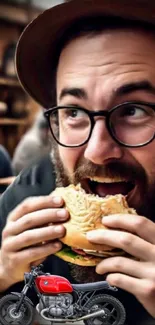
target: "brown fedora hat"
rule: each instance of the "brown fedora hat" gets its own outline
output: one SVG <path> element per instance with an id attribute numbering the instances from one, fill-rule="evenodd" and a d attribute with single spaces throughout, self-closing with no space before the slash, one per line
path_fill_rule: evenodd
<path id="1" fill-rule="evenodd" d="M 19 40 L 16 52 L 16 68 L 18 77 L 23 87 L 30 95 L 34 99 L 45 108 L 51 107 L 53 103 L 53 97 L 52 93 L 54 76 L 54 61 L 53 57 L 57 43 L 63 34 L 65 29 L 67 28 L 76 20 L 83 17 L 99 14 L 119 16 L 124 18 L 137 19 L 143 21 L 148 21 L 155 24 L 155 0 L 73 0 L 53 7 L 45 11 L 34 20 L 26 27 Z"/>

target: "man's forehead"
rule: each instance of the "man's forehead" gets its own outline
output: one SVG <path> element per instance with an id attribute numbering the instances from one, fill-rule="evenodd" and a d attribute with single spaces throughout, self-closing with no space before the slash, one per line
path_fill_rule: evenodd
<path id="1" fill-rule="evenodd" d="M 147 46 L 155 46 L 155 33 L 151 31 L 148 32 L 144 30 L 140 29 L 136 29 L 132 28 L 125 28 L 108 29 L 104 30 L 97 34 L 88 33 L 83 35 L 80 35 L 70 40 L 62 49 L 60 55 L 60 59 L 64 58 L 68 53 L 76 52 L 77 50 L 81 52 L 87 52 L 91 54 L 98 53 L 99 49 L 104 50 L 102 54 L 106 54 L 107 50 L 112 49 L 120 49 L 120 52 L 124 53 L 126 49 L 133 50 L 130 46 L 132 42 L 140 46 L 139 44 L 146 45 L 143 49 L 144 53 Z M 123 42 L 126 45 L 123 48 Z M 97 50 L 95 46 L 95 45 L 97 45 Z M 111 44 L 111 40 L 113 41 Z M 85 47 L 85 43 L 87 43 Z M 100 43 L 100 48 L 99 46 Z"/>
<path id="2" fill-rule="evenodd" d="M 119 87 L 122 87 L 122 78 L 125 85 L 123 91 L 125 92 L 132 84 L 136 83 L 136 87 L 140 88 L 142 86 L 147 83 L 147 89 L 150 90 L 152 86 L 148 88 L 149 77 L 147 81 L 148 74 L 154 75 L 153 74 L 155 63 L 154 59 L 155 49 L 155 41 L 151 34 L 149 36 L 144 33 L 139 32 L 135 33 L 131 30 L 124 32 L 122 30 L 107 32 L 100 35 L 92 36 L 91 38 L 83 37 L 71 41 L 64 49 L 60 58 L 57 73 L 57 80 L 59 84 L 66 82 L 65 88 L 69 86 L 72 87 L 72 81 L 76 82 L 78 89 L 82 80 L 87 82 L 91 77 L 91 80 L 96 77 L 103 81 L 108 78 L 120 79 Z"/>

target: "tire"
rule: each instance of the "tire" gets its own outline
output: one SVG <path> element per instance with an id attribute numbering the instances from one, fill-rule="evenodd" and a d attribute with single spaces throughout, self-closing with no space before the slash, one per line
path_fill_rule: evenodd
<path id="1" fill-rule="evenodd" d="M 17 304 L 19 301 L 19 297 L 15 295 L 11 294 L 5 296 L 0 299 L 0 324 L 3 325 L 32 325 L 33 321 L 34 310 L 30 303 L 28 301 L 24 300 L 22 304 L 18 313 L 16 314 L 14 314 L 14 308 L 15 310 Z"/>
<path id="2" fill-rule="evenodd" d="M 85 325 L 123 325 L 125 322 L 126 317 L 126 313 L 124 307 L 120 301 L 116 298 L 110 295 L 106 294 L 99 294 L 92 298 L 85 307 L 86 308 L 88 309 L 89 313 L 93 313 L 94 312 L 102 309 L 104 310 L 106 314 L 100 316 L 92 317 L 84 321 Z"/>

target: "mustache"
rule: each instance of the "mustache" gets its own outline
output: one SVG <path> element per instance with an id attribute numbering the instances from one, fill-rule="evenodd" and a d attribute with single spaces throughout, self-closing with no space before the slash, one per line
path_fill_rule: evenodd
<path id="1" fill-rule="evenodd" d="M 77 182 L 82 178 L 100 177 L 107 178 L 115 178 L 115 177 L 128 179 L 131 181 L 138 180 L 141 182 L 146 183 L 147 181 L 147 176 L 145 172 L 145 171 L 141 165 L 137 164 L 137 166 L 132 166 L 134 165 L 125 162 L 115 161 L 116 162 L 111 162 L 105 165 L 97 165 L 90 161 L 86 161 L 82 160 L 81 162 L 80 160 L 76 166 L 75 171 L 72 176 L 75 182 Z"/>

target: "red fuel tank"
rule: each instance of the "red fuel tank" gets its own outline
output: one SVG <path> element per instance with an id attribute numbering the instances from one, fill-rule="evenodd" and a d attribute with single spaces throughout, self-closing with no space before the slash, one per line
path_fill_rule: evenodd
<path id="1" fill-rule="evenodd" d="M 39 291 L 40 292 L 44 294 L 66 293 L 70 293 L 74 290 L 73 289 L 69 281 L 65 278 L 60 276 L 54 275 L 40 275 L 42 276 L 38 276 L 35 280 L 37 287 Z"/>

